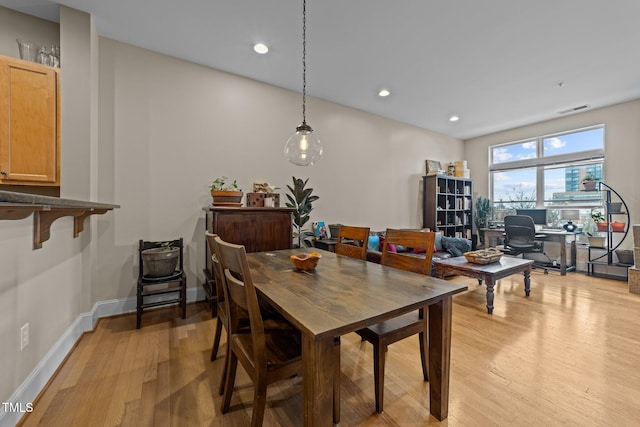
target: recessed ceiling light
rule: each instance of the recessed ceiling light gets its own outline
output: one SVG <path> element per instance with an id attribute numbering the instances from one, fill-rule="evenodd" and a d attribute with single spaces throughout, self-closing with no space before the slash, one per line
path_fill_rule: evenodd
<path id="1" fill-rule="evenodd" d="M 254 45 L 253 48 L 256 53 L 262 54 L 266 54 L 269 50 L 268 46 L 262 43 L 258 43 Z"/>
<path id="2" fill-rule="evenodd" d="M 451 122 L 455 122 L 460 120 L 460 117 L 456 115 L 452 115 L 451 117 L 450 115 L 449 121 Z"/>
<path id="3" fill-rule="evenodd" d="M 390 91 L 386 89 L 381 89 L 378 94 L 381 97 L 386 97 L 390 95 Z"/>

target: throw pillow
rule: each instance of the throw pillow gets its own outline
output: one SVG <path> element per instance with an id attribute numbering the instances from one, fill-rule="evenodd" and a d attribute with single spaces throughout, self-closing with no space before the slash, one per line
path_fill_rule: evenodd
<path id="1" fill-rule="evenodd" d="M 443 237 L 441 232 L 436 232 L 435 235 L 435 251 L 438 252 L 444 251 L 444 248 L 442 242 L 442 237 Z"/>
<path id="2" fill-rule="evenodd" d="M 368 240 L 367 249 L 373 251 L 378 251 L 380 247 L 380 237 L 376 235 L 370 235 Z"/>

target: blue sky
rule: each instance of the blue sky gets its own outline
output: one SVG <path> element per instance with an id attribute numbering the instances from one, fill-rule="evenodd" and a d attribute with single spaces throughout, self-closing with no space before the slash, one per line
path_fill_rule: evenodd
<path id="1" fill-rule="evenodd" d="M 542 139 L 542 143 L 545 157 L 594 149 L 603 148 L 604 140 L 604 128 L 596 128 L 584 131 L 550 137 Z M 536 188 L 536 168 L 494 173 L 494 202 L 501 200 L 508 201 L 518 194 L 522 194 L 527 198 L 535 198 Z M 537 140 L 531 140 L 492 148 L 493 163 L 504 163 L 521 160 L 537 158 Z M 546 169 L 544 178 L 545 186 L 545 198 L 551 198 L 553 192 L 565 192 L 565 168 L 556 168 L 554 169 Z"/>

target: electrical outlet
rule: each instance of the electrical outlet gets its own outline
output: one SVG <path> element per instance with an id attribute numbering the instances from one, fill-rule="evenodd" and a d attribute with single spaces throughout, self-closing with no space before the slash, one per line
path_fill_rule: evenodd
<path id="1" fill-rule="evenodd" d="M 29 323 L 27 323 L 21 327 L 20 332 L 21 341 L 20 350 L 21 352 L 29 343 Z"/>

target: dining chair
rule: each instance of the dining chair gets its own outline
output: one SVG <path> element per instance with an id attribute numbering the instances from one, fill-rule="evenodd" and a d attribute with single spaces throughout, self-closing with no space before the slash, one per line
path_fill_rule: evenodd
<path id="1" fill-rule="evenodd" d="M 424 326 L 424 314 L 423 309 L 375 324 L 357 332 L 363 339 L 373 344 L 374 356 L 374 376 L 376 411 L 379 413 L 383 412 L 384 379 L 386 350 L 389 345 L 416 334 L 419 335 L 420 354 L 424 381 L 428 381 L 428 336 Z M 431 232 L 387 229 L 382 254 L 381 264 L 384 265 L 429 276 L 431 272 L 432 257 L 434 249 L 435 233 Z M 413 252 L 394 253 L 389 250 L 390 245 L 399 245 L 414 249 Z"/>
<path id="2" fill-rule="evenodd" d="M 181 308 L 182 318 L 186 320 L 186 297 L 187 279 L 184 269 L 184 247 L 183 238 L 170 241 L 149 241 L 139 240 L 138 254 L 139 260 L 139 272 L 137 281 L 136 304 L 136 328 L 140 330 L 143 313 L 146 309 L 165 305 L 178 304 Z M 145 262 L 145 258 L 150 255 L 147 251 L 160 251 L 151 255 L 156 260 L 150 259 Z M 158 301 L 158 297 L 164 295 L 169 297 Z"/>
<path id="3" fill-rule="evenodd" d="M 212 264 L 214 272 L 214 277 L 216 289 L 217 304 L 216 317 L 216 324 L 212 349 L 210 359 L 212 362 L 216 359 L 221 339 L 222 331 L 223 326 L 228 337 L 229 325 L 228 320 L 229 318 L 226 301 L 225 302 L 224 280 L 225 280 L 221 265 L 215 253 L 215 244 L 214 240 L 217 235 L 205 231 L 205 234 L 212 258 Z M 219 395 L 223 395 L 227 362 L 229 355 L 229 346 L 227 345 L 225 351 L 225 357 L 223 371 L 220 382 L 218 391 Z"/>
<path id="4" fill-rule="evenodd" d="M 349 226 L 342 225 L 339 230 L 338 236 L 335 249 L 335 254 L 343 255 L 363 260 L 366 260 L 367 248 L 370 228 Z"/>
<path id="5" fill-rule="evenodd" d="M 213 345 L 210 360 L 212 361 L 216 359 L 221 337 L 222 330 L 223 326 L 226 332 L 228 330 L 228 326 L 226 312 L 226 305 L 224 299 L 222 281 L 223 279 L 220 266 L 217 258 L 214 253 L 214 238 L 218 235 L 205 231 L 205 235 L 210 252 L 212 255 L 212 262 L 214 273 L 214 278 L 216 290 L 216 302 L 217 306 L 216 315 L 216 329 L 215 329 Z"/>
<path id="6" fill-rule="evenodd" d="M 225 382 L 221 410 L 223 414 L 229 411 L 238 362 L 242 365 L 254 384 L 254 401 L 251 426 L 256 427 L 262 425 L 265 410 L 267 385 L 302 374 L 302 346 L 300 332 L 294 328 L 266 328 L 262 317 L 260 305 L 249 267 L 244 246 L 228 243 L 216 236 L 214 240 L 214 251 L 220 263 L 225 278 L 223 282 L 228 314 L 228 342 L 229 354 L 225 371 Z M 249 332 L 242 327 L 241 313 L 248 313 L 249 321 Z M 334 422 L 339 423 L 339 412 L 334 409 Z M 334 397 L 336 392 L 334 387 Z"/>

